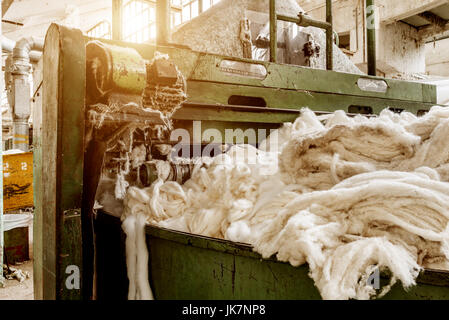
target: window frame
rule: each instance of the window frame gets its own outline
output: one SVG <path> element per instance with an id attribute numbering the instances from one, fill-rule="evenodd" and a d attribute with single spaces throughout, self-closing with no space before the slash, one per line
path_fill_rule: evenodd
<path id="1" fill-rule="evenodd" d="M 106 19 L 104 19 L 96 24 L 85 32 L 88 37 L 102 39 L 112 39 L 112 25 L 110 21 Z M 103 24 L 107 25 L 107 33 L 104 34 L 99 36 L 93 35 L 92 34 L 95 30 L 96 29 L 100 28 L 101 25 L 105 25 Z"/>

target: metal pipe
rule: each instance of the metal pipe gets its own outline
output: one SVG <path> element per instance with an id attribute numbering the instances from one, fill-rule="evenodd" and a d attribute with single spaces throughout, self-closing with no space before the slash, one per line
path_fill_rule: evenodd
<path id="1" fill-rule="evenodd" d="M 29 62 L 30 60 L 30 52 L 33 51 L 43 51 L 44 43 L 44 39 L 35 37 L 25 37 L 27 38 L 23 38 L 16 43 L 16 45 L 13 50 L 13 60 L 16 62 L 20 60 L 24 62 Z"/>
<path id="2" fill-rule="evenodd" d="M 276 1 L 274 0 L 270 0 L 270 5 L 269 9 L 270 15 L 270 62 L 272 62 L 276 63 L 277 59 L 277 22 L 278 18 L 276 12 Z"/>
<path id="3" fill-rule="evenodd" d="M 156 0 L 156 26 L 157 34 L 156 41 L 157 45 L 167 45 L 170 41 L 170 0 Z"/>
<path id="4" fill-rule="evenodd" d="M 331 23 L 317 20 L 311 18 L 303 13 L 299 13 L 298 18 L 281 15 L 278 15 L 277 18 L 279 20 L 298 24 L 299 26 L 306 27 L 314 27 L 326 30 L 326 63 L 328 71 L 333 69 L 333 32 L 332 19 L 329 19 Z M 330 12 L 331 16 L 333 14 Z"/>
<path id="5" fill-rule="evenodd" d="M 331 25 L 326 22 L 321 21 L 313 19 L 310 17 L 302 13 L 301 13 L 296 17 L 292 17 L 281 15 L 277 15 L 277 19 L 282 21 L 295 23 L 299 25 L 299 26 L 308 27 L 314 27 L 326 30 L 331 28 Z"/>
<path id="6" fill-rule="evenodd" d="M 377 76 L 376 55 L 376 19 L 374 5 L 374 0 L 366 0 L 366 21 L 367 43 L 368 67 L 368 75 Z"/>
<path id="7" fill-rule="evenodd" d="M 31 51 L 29 57 L 30 55 L 30 61 L 35 63 L 40 61 L 39 60 L 42 58 L 42 52 L 35 51 Z"/>
<path id="8" fill-rule="evenodd" d="M 4 36 L 2 36 L 1 45 L 2 43 L 2 49 L 5 53 L 6 52 L 12 53 L 16 45 L 16 41 L 15 41 Z M 32 62 L 38 62 L 42 56 L 42 52 L 38 51 L 30 51 L 29 55 L 31 63 Z"/>
<path id="9" fill-rule="evenodd" d="M 327 70 L 333 70 L 333 23 L 332 4 L 332 0 L 326 0 L 326 21 L 330 26 L 330 28 L 326 30 L 326 60 Z"/>
<path id="10" fill-rule="evenodd" d="M 2 46 L 2 50 L 8 52 L 12 52 L 16 44 L 16 42 L 15 41 L 8 38 L 2 35 L 2 39 L 1 42 Z"/>
<path id="11" fill-rule="evenodd" d="M 17 42 L 13 50 L 12 57 L 12 64 L 10 70 L 7 71 L 11 73 L 12 79 L 12 85 L 11 96 L 14 126 L 14 132 L 13 143 L 14 149 L 19 149 L 23 151 L 29 151 L 29 128 L 28 121 L 31 114 L 31 102 L 30 85 L 29 77 L 31 73 L 30 52 L 33 50 L 43 51 L 44 44 L 44 40 L 36 37 L 26 37 L 28 38 L 23 38 Z"/>

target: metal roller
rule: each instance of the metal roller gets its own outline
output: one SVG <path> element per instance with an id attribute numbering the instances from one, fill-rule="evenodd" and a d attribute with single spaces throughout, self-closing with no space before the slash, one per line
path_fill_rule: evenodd
<path id="1" fill-rule="evenodd" d="M 180 164 L 170 163 L 170 171 L 168 175 L 164 180 L 167 181 L 174 181 L 180 184 L 184 184 L 191 177 L 191 173 L 194 167 L 193 163 L 189 164 Z M 148 162 L 142 165 L 139 170 L 139 179 L 141 183 L 144 187 L 149 187 L 153 182 L 157 180 L 160 175 L 156 166 L 155 163 Z"/>
<path id="2" fill-rule="evenodd" d="M 98 101 L 109 92 L 112 91 L 141 95 L 146 85 L 146 63 L 136 50 L 107 44 L 99 41 L 92 41 L 86 44 L 87 74 L 87 84 L 89 96 L 87 101 L 93 103 Z"/>

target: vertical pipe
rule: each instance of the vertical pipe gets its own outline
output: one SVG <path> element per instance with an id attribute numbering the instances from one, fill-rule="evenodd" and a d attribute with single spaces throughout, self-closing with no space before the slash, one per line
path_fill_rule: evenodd
<path id="1" fill-rule="evenodd" d="M 203 0 L 198 0 L 198 14 L 201 14 L 203 11 Z"/>
<path id="2" fill-rule="evenodd" d="M 157 34 L 156 41 L 157 45 L 167 45 L 170 41 L 170 0 L 156 0 L 156 28 Z"/>
<path id="3" fill-rule="evenodd" d="M 274 64 L 277 60 L 277 20 L 276 5 L 276 1 L 274 0 L 270 0 L 270 9 L 269 7 L 270 13 L 270 62 L 274 62 Z"/>
<path id="4" fill-rule="evenodd" d="M 375 13 L 374 0 L 366 0 L 366 21 L 367 43 L 368 67 L 368 75 L 377 76 L 376 55 L 376 17 Z"/>
<path id="5" fill-rule="evenodd" d="M 29 151 L 29 131 L 30 131 L 28 123 L 28 119 L 15 119 L 13 123 L 14 123 L 13 128 L 13 149 L 20 150 L 27 152 Z"/>
<path id="6" fill-rule="evenodd" d="M 327 70 L 333 70 L 333 21 L 332 4 L 332 0 L 326 0 L 326 22 L 330 24 L 331 26 L 330 30 L 326 30 L 326 60 Z"/>
<path id="7" fill-rule="evenodd" d="M 122 40 L 122 27 L 123 21 L 122 17 L 123 5 L 123 1 L 121 0 L 113 0 L 112 7 L 112 39 L 115 40 Z"/>

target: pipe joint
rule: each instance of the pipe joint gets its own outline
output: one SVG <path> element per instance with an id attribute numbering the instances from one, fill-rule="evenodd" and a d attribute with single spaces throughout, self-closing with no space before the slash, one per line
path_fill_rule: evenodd
<path id="1" fill-rule="evenodd" d="M 44 44 L 44 40 L 39 38 L 33 37 L 25 37 L 27 38 L 23 38 L 16 43 L 16 45 L 13 50 L 13 60 L 23 60 L 29 62 L 30 58 L 30 52 L 34 50 L 35 51 L 43 51 Z"/>

